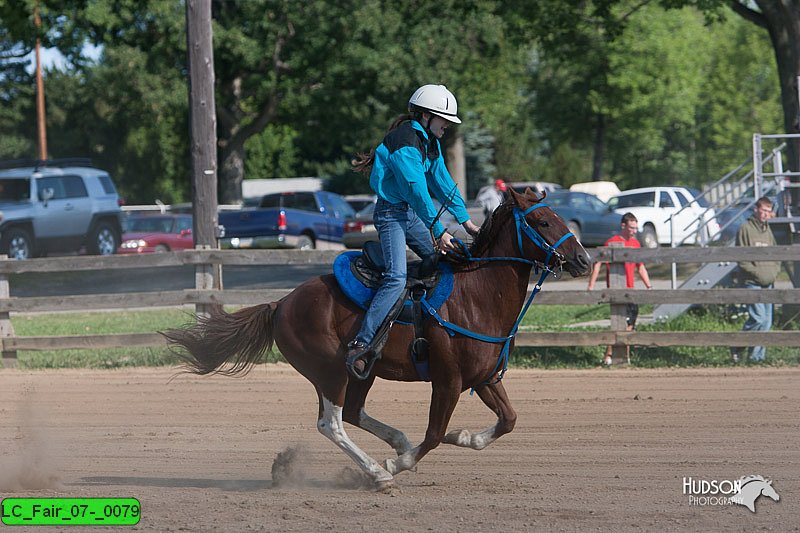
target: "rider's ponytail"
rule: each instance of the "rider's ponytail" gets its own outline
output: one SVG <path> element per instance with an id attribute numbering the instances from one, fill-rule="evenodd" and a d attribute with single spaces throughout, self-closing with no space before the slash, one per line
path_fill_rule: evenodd
<path id="1" fill-rule="evenodd" d="M 374 163 L 374 149 L 369 153 L 357 153 L 355 158 L 351 161 L 352 169 L 356 172 L 367 175 L 371 174 L 371 170 Z M 386 133 L 387 134 L 398 127 L 403 123 L 417 118 L 417 113 L 412 114 L 407 114 L 397 117 L 392 123 Z"/>

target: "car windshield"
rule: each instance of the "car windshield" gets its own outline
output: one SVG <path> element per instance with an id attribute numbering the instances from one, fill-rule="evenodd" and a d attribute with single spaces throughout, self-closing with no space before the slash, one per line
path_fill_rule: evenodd
<path id="1" fill-rule="evenodd" d="M 609 205 L 616 209 L 631 207 L 654 207 L 655 203 L 655 194 L 652 190 L 648 192 L 643 192 L 619 195 L 613 198 L 609 201 Z"/>
<path id="2" fill-rule="evenodd" d="M 695 188 L 686 188 L 692 195 L 697 202 L 701 207 L 706 208 L 712 206 L 705 196 L 701 196 L 701 191 Z"/>
<path id="3" fill-rule="evenodd" d="M 547 204 L 551 206 L 563 206 L 567 204 L 567 196 L 563 195 L 549 194 L 544 201 Z"/>
<path id="4" fill-rule="evenodd" d="M 356 213 L 356 218 L 367 218 L 371 219 L 373 216 L 376 203 L 373 202 L 362 209 Z"/>
<path id="5" fill-rule="evenodd" d="M 127 223 L 127 232 L 148 233 L 156 232 L 163 233 L 167 233 L 171 232 L 174 225 L 175 219 L 171 217 L 131 217 Z"/>

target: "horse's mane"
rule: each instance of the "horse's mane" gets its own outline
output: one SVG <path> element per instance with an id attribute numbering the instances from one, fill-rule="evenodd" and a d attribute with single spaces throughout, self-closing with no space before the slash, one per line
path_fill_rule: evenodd
<path id="1" fill-rule="evenodd" d="M 502 226 L 502 222 L 507 218 L 511 217 L 513 209 L 517 204 L 514 202 L 513 198 L 509 197 L 498 207 L 494 211 L 491 215 L 484 220 L 479 233 L 469 250 L 473 256 L 477 256 L 483 253 L 490 244 L 495 241 L 497 234 Z M 529 199 L 533 199 L 532 205 L 539 203 L 546 197 L 544 195 L 538 198 L 526 191 L 526 195 Z"/>
<path id="2" fill-rule="evenodd" d="M 743 477 L 740 479 L 742 487 L 743 486 L 754 481 L 759 481 L 767 483 L 770 482 L 762 476 L 760 475 L 748 475 L 750 476 Z"/>

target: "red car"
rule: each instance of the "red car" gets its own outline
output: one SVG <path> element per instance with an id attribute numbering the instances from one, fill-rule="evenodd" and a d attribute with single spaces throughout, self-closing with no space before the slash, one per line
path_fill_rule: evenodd
<path id="1" fill-rule="evenodd" d="M 180 214 L 159 214 L 157 215 L 130 215 L 125 224 L 125 231 L 122 236 L 122 243 L 118 250 L 118 254 L 159 253 L 173 250 L 194 249 L 194 243 L 192 232 L 192 216 Z"/>

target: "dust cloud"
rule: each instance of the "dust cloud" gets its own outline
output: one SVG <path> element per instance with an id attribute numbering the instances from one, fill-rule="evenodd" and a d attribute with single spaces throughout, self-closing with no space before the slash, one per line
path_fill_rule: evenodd
<path id="1" fill-rule="evenodd" d="M 36 391 L 31 387 L 25 387 L 18 396 L 20 402 L 16 405 L 15 422 L 4 427 L 11 434 L 3 435 L 2 441 L 11 440 L 11 446 L 6 448 L 0 456 L 0 491 L 16 491 L 50 489 L 60 488 L 60 476 L 58 472 L 57 463 L 52 453 L 58 446 L 54 439 L 53 430 L 47 427 L 48 414 L 46 407 L 37 401 Z"/>
<path id="2" fill-rule="evenodd" d="M 289 488 L 293 489 L 306 488 L 317 488 L 326 487 L 342 489 L 366 489 L 372 486 L 371 481 L 361 472 L 349 467 L 342 468 L 331 481 L 322 481 L 314 479 L 310 476 L 307 466 L 315 462 L 299 445 L 291 446 L 277 454 L 272 466 L 272 488 Z"/>

